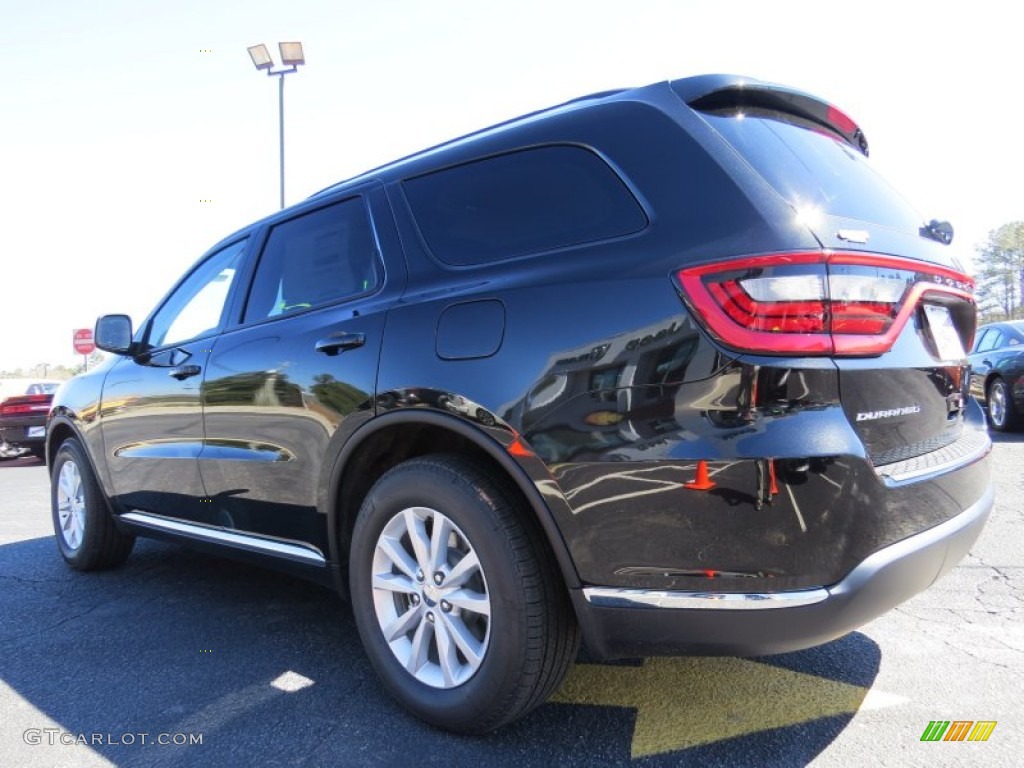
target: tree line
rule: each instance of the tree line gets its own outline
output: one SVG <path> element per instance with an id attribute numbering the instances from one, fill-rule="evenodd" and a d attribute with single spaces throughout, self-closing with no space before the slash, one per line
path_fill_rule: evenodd
<path id="1" fill-rule="evenodd" d="M 11 369 L 0 370 L 0 378 L 22 378 L 56 380 L 60 381 L 68 379 L 84 371 L 86 367 L 84 359 L 82 363 L 72 366 L 42 362 L 30 367 L 19 367 Z M 106 356 L 103 352 L 95 351 L 89 357 L 88 366 L 90 370 L 104 360 Z"/>
<path id="2" fill-rule="evenodd" d="M 977 299 L 981 323 L 1024 318 L 1024 221 L 1015 221 L 1003 225 L 989 233 L 985 242 L 975 250 L 975 276 L 977 280 Z"/>

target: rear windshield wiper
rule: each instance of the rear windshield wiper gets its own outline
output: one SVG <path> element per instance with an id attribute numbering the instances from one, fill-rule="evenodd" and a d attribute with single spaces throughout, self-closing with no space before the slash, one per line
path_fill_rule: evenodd
<path id="1" fill-rule="evenodd" d="M 919 229 L 921 236 L 929 238 L 948 246 L 952 241 L 954 232 L 953 227 L 948 221 L 940 221 L 933 219 Z"/>

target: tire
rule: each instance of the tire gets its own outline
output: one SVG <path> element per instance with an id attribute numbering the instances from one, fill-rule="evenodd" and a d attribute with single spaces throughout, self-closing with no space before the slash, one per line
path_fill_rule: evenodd
<path id="1" fill-rule="evenodd" d="M 117 529 L 107 503 L 97 482 L 88 457 L 78 440 L 71 438 L 61 444 L 54 458 L 51 474 L 51 498 L 52 518 L 58 547 L 63 558 L 74 570 L 89 571 L 114 567 L 123 563 L 131 553 L 136 538 Z"/>
<path id="2" fill-rule="evenodd" d="M 1012 392 L 1004 379 L 996 378 L 989 384 L 986 394 L 989 422 L 995 431 L 1006 432 L 1015 430 L 1020 427 L 1021 418 L 1014 401 Z"/>
<path id="3" fill-rule="evenodd" d="M 437 455 L 412 459 L 393 468 L 377 481 L 362 504 L 353 532 L 349 575 L 354 616 L 367 656 L 388 690 L 405 708 L 433 726 L 464 734 L 484 734 L 512 721 L 546 700 L 562 681 L 579 648 L 578 629 L 561 576 L 534 521 L 517 509 L 508 488 L 479 464 L 461 456 Z M 440 524 L 447 532 L 444 557 L 431 557 L 431 537 Z M 421 550 L 415 548 L 410 531 L 417 532 Z M 390 644 L 385 638 L 385 627 L 393 627 Z"/>
<path id="4" fill-rule="evenodd" d="M 45 462 L 46 456 L 45 446 L 34 446 L 30 447 L 30 453 L 41 461 Z"/>

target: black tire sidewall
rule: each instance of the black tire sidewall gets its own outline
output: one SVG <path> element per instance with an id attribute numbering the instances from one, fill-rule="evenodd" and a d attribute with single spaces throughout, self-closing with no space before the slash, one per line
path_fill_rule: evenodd
<path id="1" fill-rule="evenodd" d="M 414 714 L 439 727 L 466 732 L 477 732 L 474 723 L 485 722 L 497 699 L 518 686 L 526 646 L 527 606 L 508 532 L 487 502 L 472 493 L 472 486 L 456 477 L 445 483 L 437 472 L 409 465 L 404 471 L 388 473 L 372 490 L 362 508 L 354 530 L 350 567 L 351 599 L 359 633 L 372 664 L 388 689 Z M 419 682 L 398 663 L 380 630 L 373 603 L 371 584 L 372 559 L 378 538 L 385 525 L 402 509 L 419 505 L 441 512 L 460 528 L 476 552 L 484 572 L 491 604 L 490 638 L 484 661 L 470 680 L 452 689 L 436 689 Z"/>

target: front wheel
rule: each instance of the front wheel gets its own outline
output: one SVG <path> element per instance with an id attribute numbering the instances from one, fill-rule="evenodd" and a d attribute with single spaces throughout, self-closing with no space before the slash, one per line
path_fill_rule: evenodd
<path id="1" fill-rule="evenodd" d="M 1004 379 L 996 378 L 989 386 L 987 397 L 988 413 L 991 426 L 996 430 L 1002 432 L 1010 431 L 1018 428 L 1020 421 L 1020 415 L 1017 410 L 1012 392 Z"/>
<path id="2" fill-rule="evenodd" d="M 353 533 L 349 580 L 356 623 L 371 662 L 390 692 L 409 710 L 432 725 L 462 733 L 485 733 L 514 720 L 547 699 L 562 680 L 578 649 L 578 632 L 562 580 L 538 530 L 515 506 L 513 494 L 478 464 L 457 456 L 431 456 L 408 461 L 387 472 L 373 487 L 362 505 Z"/>
<path id="3" fill-rule="evenodd" d="M 85 452 L 79 441 L 71 437 L 62 444 L 55 455 L 51 475 L 51 495 L 52 517 L 58 547 L 63 558 L 73 569 L 85 571 L 114 567 L 127 559 L 134 545 L 135 538 L 118 530 L 114 522 Z"/>

